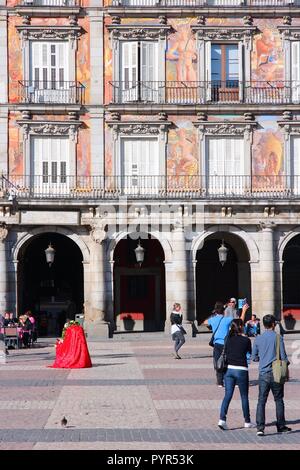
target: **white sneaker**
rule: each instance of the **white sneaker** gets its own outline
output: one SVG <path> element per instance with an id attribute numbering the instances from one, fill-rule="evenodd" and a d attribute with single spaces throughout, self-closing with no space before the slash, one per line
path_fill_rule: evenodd
<path id="1" fill-rule="evenodd" d="M 251 422 L 247 423 L 245 421 L 244 426 L 244 428 L 255 428 L 257 427 L 256 424 Z"/>
<path id="2" fill-rule="evenodd" d="M 227 427 L 226 421 L 220 419 L 218 423 L 218 427 L 223 430 L 228 430 L 228 425 Z"/>

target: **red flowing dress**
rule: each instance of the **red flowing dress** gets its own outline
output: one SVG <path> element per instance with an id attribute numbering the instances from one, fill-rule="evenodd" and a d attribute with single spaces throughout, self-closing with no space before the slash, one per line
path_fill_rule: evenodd
<path id="1" fill-rule="evenodd" d="M 56 357 L 55 361 L 52 366 L 48 367 L 57 368 L 87 368 L 92 367 L 91 361 L 85 336 L 83 328 L 81 326 L 73 325 L 66 329 L 65 336 L 63 342 L 58 342 L 56 346 Z"/>

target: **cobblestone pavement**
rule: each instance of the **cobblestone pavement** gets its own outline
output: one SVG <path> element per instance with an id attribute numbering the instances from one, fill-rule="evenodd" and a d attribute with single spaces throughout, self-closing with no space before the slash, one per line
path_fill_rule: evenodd
<path id="1" fill-rule="evenodd" d="M 275 410 L 272 395 L 269 399 L 266 412 L 267 424 L 265 437 L 257 438 L 255 429 L 244 429 L 239 392 L 235 390 L 228 416 L 229 431 L 221 431 L 217 426 L 220 406 L 225 390 L 217 387 L 212 366 L 212 350 L 208 345 L 209 336 L 203 333 L 195 338 L 189 337 L 181 350 L 182 360 L 174 360 L 172 353 L 173 344 L 169 336 L 159 333 L 116 334 L 113 339 L 97 342 L 88 342 L 93 364 L 91 369 L 64 370 L 47 368 L 54 360 L 54 340 L 41 340 L 33 349 L 10 351 L 7 363 L 0 365 L 0 407 L 1 411 L 0 430 L 0 449 L 91 449 L 122 450 L 249 449 L 249 445 L 258 449 L 300 449 L 300 335 L 285 335 L 286 348 L 291 362 L 291 380 L 285 386 L 285 403 L 287 423 L 294 431 L 286 435 L 277 435 L 275 424 Z M 257 364 L 250 364 L 250 405 L 252 420 L 254 420 L 258 392 L 257 381 Z M 66 428 L 61 428 L 60 420 L 65 415 L 68 421 Z"/>

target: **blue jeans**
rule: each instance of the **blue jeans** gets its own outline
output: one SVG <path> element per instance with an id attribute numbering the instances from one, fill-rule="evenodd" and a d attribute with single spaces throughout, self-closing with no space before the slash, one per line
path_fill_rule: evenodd
<path id="1" fill-rule="evenodd" d="M 265 427 L 265 408 L 268 396 L 271 389 L 274 399 L 276 408 L 277 431 L 278 430 L 286 425 L 285 418 L 283 396 L 284 398 L 284 384 L 279 384 L 274 381 L 273 374 L 271 371 L 264 374 L 260 374 L 258 379 L 259 383 L 259 392 L 257 408 L 256 415 L 256 419 L 257 429 L 263 431 Z"/>
<path id="2" fill-rule="evenodd" d="M 184 334 L 180 331 L 176 331 L 172 336 L 172 337 L 175 342 L 174 347 L 176 355 L 181 347 L 185 342 Z"/>
<path id="3" fill-rule="evenodd" d="M 220 419 L 226 421 L 227 412 L 234 392 L 235 385 L 238 385 L 240 393 L 242 404 L 242 408 L 245 422 L 250 422 L 249 397 L 248 399 L 249 385 L 249 380 L 248 371 L 245 370 L 233 369 L 228 368 L 224 376 L 225 388 L 225 395 L 221 406 L 220 415 Z"/>

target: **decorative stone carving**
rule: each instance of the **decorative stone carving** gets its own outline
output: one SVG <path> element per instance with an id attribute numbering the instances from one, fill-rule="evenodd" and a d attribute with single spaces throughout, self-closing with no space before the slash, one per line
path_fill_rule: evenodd
<path id="1" fill-rule="evenodd" d="M 257 226 L 258 230 L 274 230 L 276 227 L 276 223 L 272 221 L 273 222 L 267 221 L 259 221 L 258 225 Z"/>
<path id="2" fill-rule="evenodd" d="M 92 239 L 95 243 L 100 244 L 102 243 L 106 236 L 106 233 L 104 229 L 104 224 L 103 224 L 100 222 L 99 224 L 90 226 L 91 232 L 90 230 L 90 235 Z"/>
<path id="3" fill-rule="evenodd" d="M 205 16 L 201 15 L 197 17 L 197 24 L 200 25 L 205 25 L 206 20 Z"/>
<path id="4" fill-rule="evenodd" d="M 118 16 L 112 16 L 111 21 L 113 25 L 117 25 L 121 24 L 121 18 Z"/>
<path id="5" fill-rule="evenodd" d="M 286 25 L 291 25 L 292 23 L 292 17 L 290 16 L 284 16 L 283 19 L 283 24 Z"/>
<path id="6" fill-rule="evenodd" d="M 197 115 L 197 120 L 202 121 L 207 121 L 207 114 L 203 112 L 198 112 Z"/>
<path id="7" fill-rule="evenodd" d="M 120 133 L 128 135 L 129 134 L 139 134 L 137 135 L 143 134 L 141 135 L 148 134 L 159 134 L 159 128 L 157 127 L 152 127 L 151 125 L 147 124 L 133 124 L 135 125 L 130 125 L 126 127 L 121 127 L 120 129 Z"/>
<path id="8" fill-rule="evenodd" d="M 244 112 L 244 120 L 247 121 L 253 121 L 255 118 L 254 114 L 250 112 L 246 112 L 245 114 Z"/>
<path id="9" fill-rule="evenodd" d="M 110 119 L 113 121 L 120 121 L 121 119 L 121 114 L 119 112 L 115 111 L 114 112 L 110 112 Z"/>
<path id="10" fill-rule="evenodd" d="M 78 121 L 77 123 L 64 121 L 60 123 L 58 122 L 53 122 L 49 123 L 33 121 L 30 122 L 26 121 L 18 121 L 18 125 L 23 129 L 24 138 L 27 139 L 29 134 L 38 135 L 69 135 L 74 141 L 77 136 L 77 132 L 78 128 L 82 123 Z"/>
<path id="11" fill-rule="evenodd" d="M 77 26 L 78 24 L 78 19 L 76 15 L 70 15 L 69 18 L 69 22 L 70 26 Z"/>
<path id="12" fill-rule="evenodd" d="M 226 135 L 240 135 L 244 134 L 246 127 L 246 126 L 241 127 L 234 124 L 224 123 L 223 124 L 219 124 L 212 126 L 206 127 L 204 131 L 208 134 L 217 135 L 215 134 Z"/>
<path id="13" fill-rule="evenodd" d="M 159 24 L 164 25 L 168 24 L 167 23 L 167 17 L 163 15 L 162 15 L 158 17 L 159 21 Z"/>
<path id="14" fill-rule="evenodd" d="M 285 22 L 283 26 L 278 26 L 278 30 L 279 30 L 282 36 L 282 39 L 296 40 L 300 39 L 300 25 L 295 25 L 293 26 Z"/>
<path id="15" fill-rule="evenodd" d="M 6 225 L 7 224 L 3 223 L 1 224 L 0 225 L 0 242 L 4 242 L 8 234 L 8 228 L 7 230 Z"/>
<path id="16" fill-rule="evenodd" d="M 22 20 L 22 24 L 25 25 L 30 25 L 31 17 L 30 17 L 26 15 L 24 16 L 23 16 Z"/>
<path id="17" fill-rule="evenodd" d="M 80 26 L 59 27 L 59 26 L 54 27 L 50 28 L 29 26 L 18 26 L 17 29 L 21 35 L 23 40 L 39 40 L 43 39 L 56 40 L 75 40 L 79 38 L 82 34 L 82 30 Z"/>
<path id="18" fill-rule="evenodd" d="M 249 25 L 249 26 L 253 25 L 253 17 L 248 15 L 247 15 L 243 17 L 243 21 L 244 25 Z"/>
<path id="19" fill-rule="evenodd" d="M 161 24 L 157 25 L 148 25 L 141 28 L 136 27 L 136 25 L 121 25 L 115 24 L 113 25 L 108 25 L 107 27 L 111 34 L 112 39 L 121 40 L 135 39 L 139 40 L 146 39 L 155 40 L 162 39 L 166 39 L 167 34 L 171 32 L 172 29 L 170 25 Z"/>
<path id="20" fill-rule="evenodd" d="M 167 121 L 168 119 L 168 114 L 164 112 L 160 112 L 159 114 L 158 112 L 158 120 L 161 121 Z"/>
<path id="21" fill-rule="evenodd" d="M 292 112 L 290 111 L 284 111 L 282 115 L 282 119 L 286 121 L 291 121 L 293 118 Z"/>
<path id="22" fill-rule="evenodd" d="M 22 113 L 22 119 L 27 120 L 31 119 L 32 117 L 31 112 L 28 110 L 23 110 Z"/>

